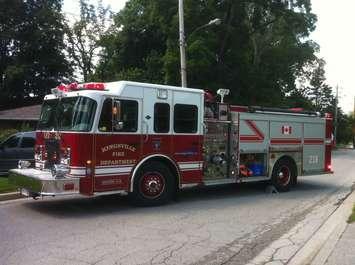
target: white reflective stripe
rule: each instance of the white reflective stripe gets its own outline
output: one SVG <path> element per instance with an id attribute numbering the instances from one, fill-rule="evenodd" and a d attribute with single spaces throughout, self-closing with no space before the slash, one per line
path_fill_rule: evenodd
<path id="1" fill-rule="evenodd" d="M 76 175 L 85 175 L 86 173 L 86 169 L 84 168 L 78 169 L 80 168 L 70 168 L 70 170 L 69 174 Z"/>
<path id="2" fill-rule="evenodd" d="M 129 174 L 127 173 L 103 173 L 101 174 L 95 174 L 95 177 L 112 176 L 125 176 Z"/>
<path id="3" fill-rule="evenodd" d="M 187 164 L 196 163 L 200 163 L 200 164 L 204 162 L 205 161 L 188 161 L 186 162 L 178 162 L 178 164 Z"/>
<path id="4" fill-rule="evenodd" d="M 197 168 L 198 169 L 200 168 L 200 164 L 186 164 L 184 165 L 180 165 L 178 166 L 182 169 L 193 169 Z"/>
<path id="5" fill-rule="evenodd" d="M 199 162 L 201 161 L 197 162 L 186 162 L 178 163 L 179 166 L 181 170 L 192 169 L 198 169 L 202 168 L 203 164 L 203 162 Z"/>
<path id="6" fill-rule="evenodd" d="M 183 189 L 184 188 L 189 188 L 194 187 L 200 185 L 200 183 L 189 183 L 187 184 L 183 184 L 181 185 Z"/>
<path id="7" fill-rule="evenodd" d="M 35 162 L 35 166 L 36 168 L 40 168 L 40 167 L 44 166 L 44 163 L 40 162 Z"/>
<path id="8" fill-rule="evenodd" d="M 194 168 L 192 169 L 181 169 L 181 172 L 190 171 L 199 171 L 203 169 L 201 168 Z"/>
<path id="9" fill-rule="evenodd" d="M 331 144 L 332 142 L 332 140 L 330 139 L 326 139 L 325 142 L 325 144 Z"/>
<path id="10" fill-rule="evenodd" d="M 133 167 L 123 167 L 107 168 L 97 168 L 96 166 L 95 171 L 95 173 L 98 174 L 108 174 L 123 173 L 127 173 L 131 172 L 131 171 Z"/>
<path id="11" fill-rule="evenodd" d="M 98 166 L 94 167 L 97 169 L 102 168 L 117 168 L 117 166 L 114 166 L 111 165 L 107 166 Z M 126 164 L 124 165 L 120 166 L 122 167 L 132 167 L 135 165 L 133 164 Z"/>

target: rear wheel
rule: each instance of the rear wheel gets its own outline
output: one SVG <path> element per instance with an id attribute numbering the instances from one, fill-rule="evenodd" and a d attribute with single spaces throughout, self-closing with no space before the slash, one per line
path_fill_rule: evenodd
<path id="1" fill-rule="evenodd" d="M 289 191 L 291 186 L 293 186 L 296 182 L 296 173 L 293 165 L 290 161 L 289 159 L 279 159 L 274 166 L 271 180 L 272 184 L 276 187 L 278 191 L 283 192 Z"/>
<path id="2" fill-rule="evenodd" d="M 135 204 L 142 206 L 154 206 L 163 204 L 169 201 L 172 197 L 174 188 L 173 184 L 174 182 L 174 178 L 171 172 L 168 167 L 163 164 L 159 162 L 154 161 L 142 166 L 142 167 L 137 174 L 134 180 L 134 188 L 131 196 Z"/>

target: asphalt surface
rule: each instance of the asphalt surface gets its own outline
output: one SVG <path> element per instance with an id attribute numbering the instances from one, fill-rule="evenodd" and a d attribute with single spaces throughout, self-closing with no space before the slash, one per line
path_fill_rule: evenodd
<path id="1" fill-rule="evenodd" d="M 252 261 L 257 256 L 270 244 L 306 220 L 310 214 L 318 209 L 319 222 L 325 220 L 334 208 L 349 192 L 355 181 L 355 152 L 351 150 L 341 150 L 333 154 L 333 166 L 336 174 L 301 177 L 298 186 L 288 193 L 271 194 L 266 191 L 264 185 L 233 185 L 214 188 L 183 191 L 179 196 L 178 200 L 167 205 L 153 208 L 138 208 L 130 205 L 127 198 L 112 196 L 89 198 L 48 198 L 36 201 L 29 199 L 6 203 L 0 203 L 0 265 L 13 264 L 143 264 L 245 264 Z M 306 231 L 301 227 L 298 232 Z M 286 251 L 296 251 L 295 248 Z"/>

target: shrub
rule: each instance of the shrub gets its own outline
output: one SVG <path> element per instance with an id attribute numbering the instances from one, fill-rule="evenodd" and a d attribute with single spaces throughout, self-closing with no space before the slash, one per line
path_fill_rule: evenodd
<path id="1" fill-rule="evenodd" d="M 11 135 L 19 131 L 17 129 L 13 129 L 13 128 L 11 129 L 4 129 L 0 130 L 0 142 L 4 141 L 7 138 Z"/>

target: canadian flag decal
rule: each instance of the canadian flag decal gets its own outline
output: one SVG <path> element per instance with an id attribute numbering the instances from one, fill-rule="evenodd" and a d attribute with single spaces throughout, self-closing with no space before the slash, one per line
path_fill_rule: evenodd
<path id="1" fill-rule="evenodd" d="M 283 127 L 282 125 L 282 130 L 281 128 L 282 134 L 287 135 L 293 134 L 292 133 L 292 127 L 288 125 L 284 125 Z"/>

